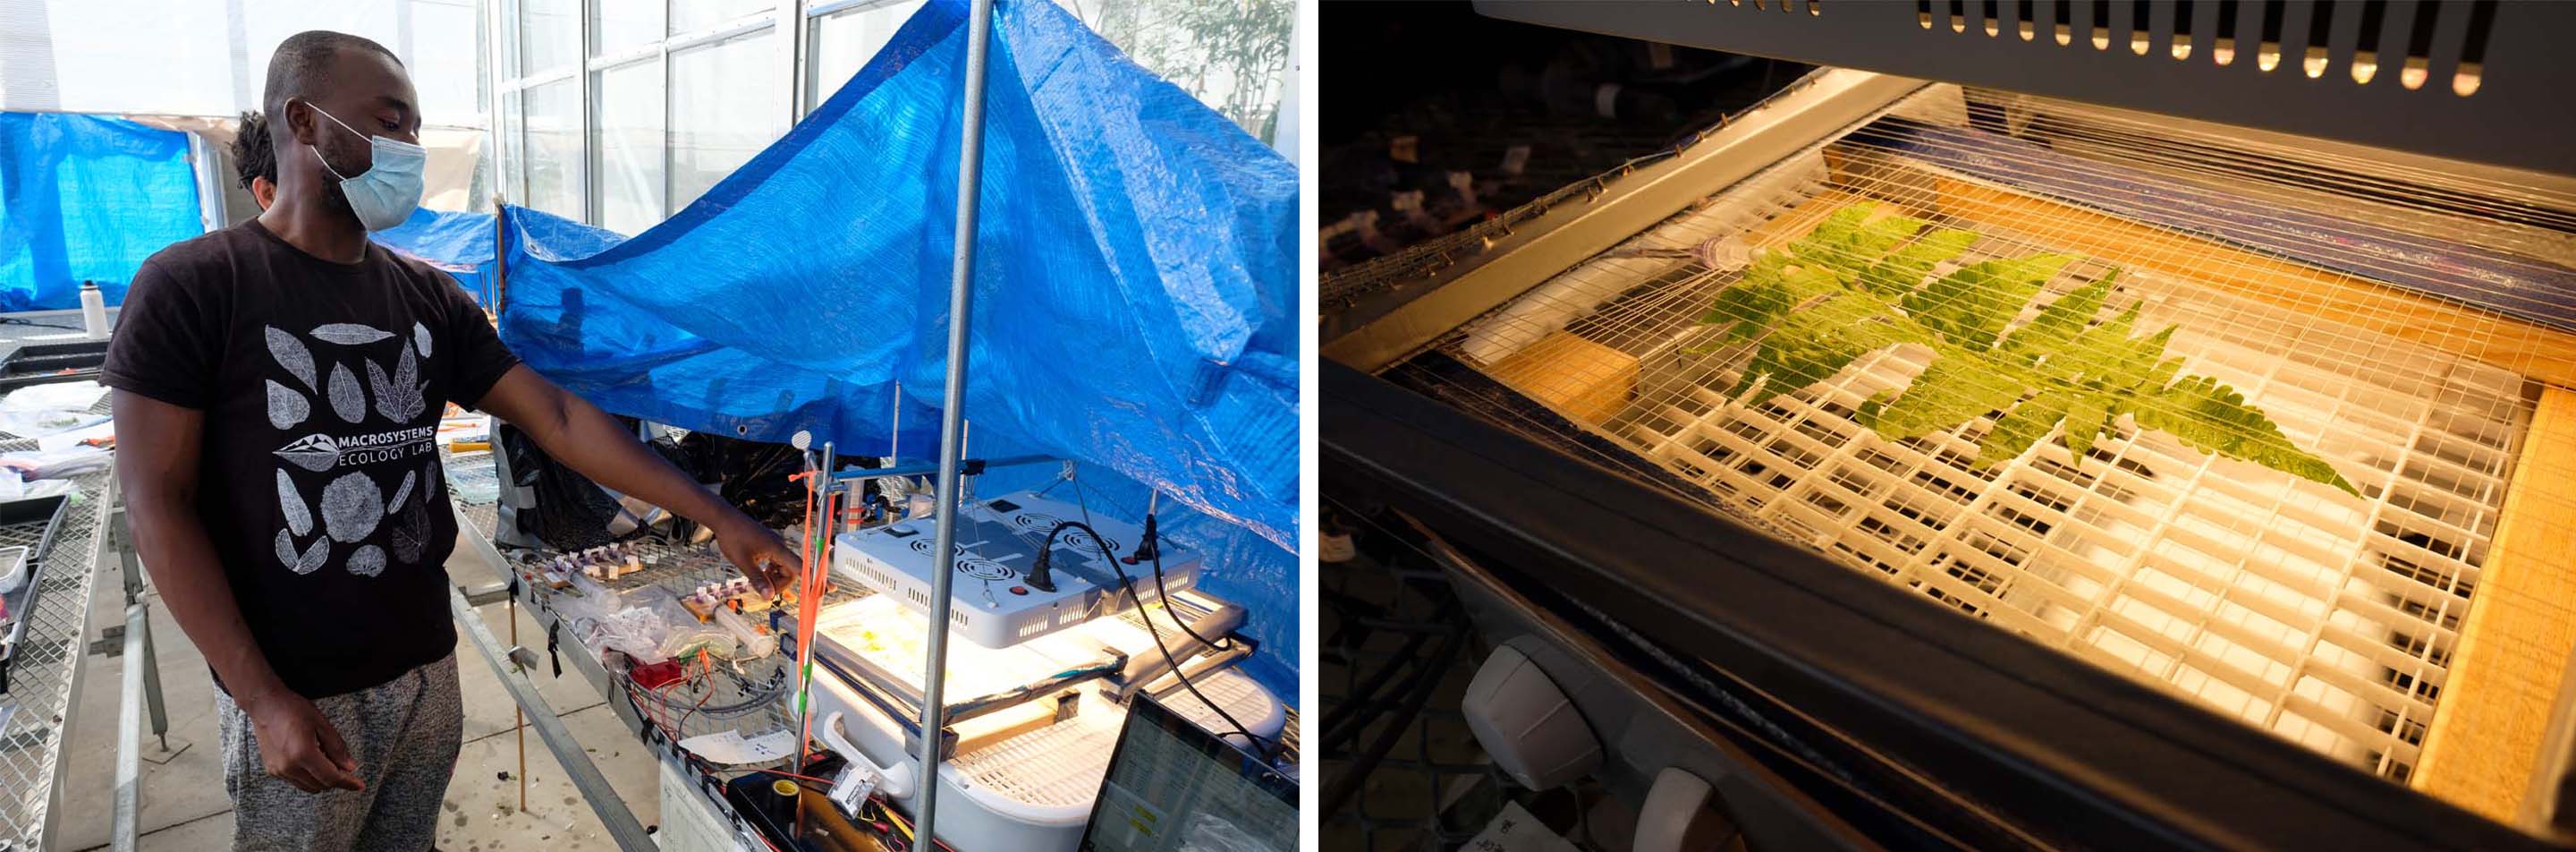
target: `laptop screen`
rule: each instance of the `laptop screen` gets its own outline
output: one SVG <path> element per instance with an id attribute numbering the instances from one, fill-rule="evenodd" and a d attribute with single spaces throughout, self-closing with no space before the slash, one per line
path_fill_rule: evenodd
<path id="1" fill-rule="evenodd" d="M 1297 784 L 1254 756 L 1177 715 L 1146 695 L 1132 701 L 1080 847 L 1087 852 L 1178 852 L 1182 850 L 1224 850 L 1246 852 L 1291 852 L 1298 847 Z"/>

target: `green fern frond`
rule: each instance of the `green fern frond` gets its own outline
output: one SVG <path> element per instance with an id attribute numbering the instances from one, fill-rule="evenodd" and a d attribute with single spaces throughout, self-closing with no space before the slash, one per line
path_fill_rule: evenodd
<path id="1" fill-rule="evenodd" d="M 2072 255 L 2052 254 L 2024 258 L 1991 260 L 1965 266 L 1905 296 L 1901 303 L 1909 316 L 1953 344 L 1978 352 L 1990 348 L 2009 321 L 2039 292 L 2047 280 L 2076 258 Z"/>
<path id="2" fill-rule="evenodd" d="M 1702 322 L 1728 325 L 1725 342 L 1761 341 L 1728 397 L 1756 399 L 1822 382 L 1870 354 L 1908 343 L 1933 348 L 1936 358 L 1909 385 L 1866 401 L 1857 418 L 1884 438 L 1900 441 L 1996 414 L 1974 462 L 1982 468 L 2013 459 L 2057 432 L 2079 469 L 2097 437 L 2116 434 L 2118 418 L 2131 415 L 2140 427 L 2168 432 L 2196 450 L 2237 458 L 2359 494 L 2328 462 L 2302 449 L 2241 395 L 2210 377 L 2181 375 L 2181 360 L 2164 356 L 2174 328 L 2136 337 L 2137 304 L 2098 324 L 2093 318 L 2109 300 L 2118 270 L 2054 300 L 2018 329 L 2005 328 L 2075 256 L 2052 254 L 1978 262 L 1917 287 L 1936 265 L 1965 251 L 1978 235 L 1955 229 L 1923 230 L 1927 222 L 1902 216 L 1876 217 L 1877 205 L 1864 202 L 1838 209 L 1783 252 L 1770 252 L 1747 267 L 1743 280 L 1722 292 Z"/>

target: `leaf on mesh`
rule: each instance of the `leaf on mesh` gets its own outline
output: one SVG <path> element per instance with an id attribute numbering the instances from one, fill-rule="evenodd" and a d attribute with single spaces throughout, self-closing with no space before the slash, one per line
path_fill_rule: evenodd
<path id="1" fill-rule="evenodd" d="M 2072 400 L 2066 415 L 2063 442 L 2070 454 L 2073 467 L 2079 472 L 2096 436 L 2114 431 L 2113 422 L 2116 415 L 2108 399 L 2102 396 L 2088 394 Z"/>
<path id="2" fill-rule="evenodd" d="M 1984 440 L 1980 442 L 1973 464 L 1980 468 L 1988 468 L 2017 457 L 2033 445 L 2040 443 L 2067 413 L 2071 401 L 2069 393 L 2045 392 L 2015 406 L 1998 419 Z M 2077 425 L 2070 420 L 2067 426 L 2071 432 Z"/>
<path id="3" fill-rule="evenodd" d="M 2027 364 L 2064 347 L 2086 329 L 2107 298 L 2117 274 L 2115 270 L 2094 283 L 2077 289 L 2047 305 L 2033 320 L 2007 337 L 1998 350 Z"/>
<path id="4" fill-rule="evenodd" d="M 2011 406 L 2027 389 L 2019 371 L 1995 370 L 1990 360 L 1953 351 L 1943 353 L 1893 401 L 1864 412 L 1863 422 L 1884 438 L 1897 440 L 1955 426 L 1985 414 Z"/>
<path id="5" fill-rule="evenodd" d="M 2256 463 L 2335 487 L 2358 496 L 2358 490 L 2326 461 L 2297 447 L 2261 412 L 2246 403 L 2237 391 L 2206 376 L 2190 376 L 2143 398 L 2135 413 L 2140 425 L 2171 434 L 2193 449 Z"/>
<path id="6" fill-rule="evenodd" d="M 2076 258 L 2072 255 L 2046 254 L 2023 258 L 1990 260 L 1966 266 L 1906 295 L 1901 303 L 1909 316 L 1951 343 L 1975 352 L 1991 347 L 2004 327 L 2044 287 L 2043 283 Z"/>
<path id="7" fill-rule="evenodd" d="M 1926 220 L 1900 215 L 1890 215 L 1873 220 L 1869 218 L 1877 211 L 1876 203 L 1860 202 L 1839 209 L 1804 237 L 1792 244 L 1791 249 L 1803 263 L 1830 269 L 1847 280 L 1861 274 L 1896 245 L 1928 224 Z"/>
<path id="8" fill-rule="evenodd" d="M 1915 289 L 1936 264 L 1960 255 L 1979 237 L 1976 233 L 1955 229 L 1936 229 L 1890 254 L 1860 274 L 1858 280 L 1862 288 L 1885 296 L 1896 296 Z"/>
<path id="9" fill-rule="evenodd" d="M 1775 386 L 1785 391 L 1803 388 L 1831 377 L 1865 355 L 1905 342 L 1909 338 L 1904 329 L 1885 321 L 1890 309 L 1884 302 L 1860 293 L 1844 293 L 1812 308 L 1788 315 L 1765 342 L 1727 397 L 1740 398 L 1746 391 Z"/>
<path id="10" fill-rule="evenodd" d="M 2005 336 L 2004 329 L 2075 256 L 2050 254 L 1973 263 L 1918 289 L 1915 283 L 1978 239 L 1972 232 L 1935 229 L 1888 253 L 1927 223 L 1899 215 L 1873 220 L 1878 207 L 1864 201 L 1831 213 L 1786 253 L 1772 252 L 1748 265 L 1742 281 L 1722 292 L 1702 322 L 1727 325 L 1726 342 L 1762 341 L 1727 397 L 1740 400 L 1799 389 L 1827 380 L 1869 354 L 1909 342 L 1933 348 L 1936 358 L 1911 384 L 1863 403 L 1858 420 L 1891 441 L 1918 436 L 2000 412 L 1979 448 L 1976 464 L 1985 467 L 2021 456 L 2063 425 L 2062 441 L 2078 467 L 2099 436 L 2116 433 L 2117 418 L 2132 414 L 2140 427 L 2168 432 L 2197 450 L 2229 456 L 2358 493 L 2329 463 L 2295 445 L 2260 411 L 2211 377 L 2181 375 L 2182 361 L 2164 355 L 2175 329 L 2134 337 L 2140 306 L 2133 305 L 2105 322 L 2092 321 L 2111 295 L 2117 270 L 2044 306 L 2031 321 Z"/>

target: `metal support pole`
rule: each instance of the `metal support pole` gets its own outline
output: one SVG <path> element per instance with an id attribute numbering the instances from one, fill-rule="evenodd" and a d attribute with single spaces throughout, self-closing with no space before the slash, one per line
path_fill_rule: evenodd
<path id="1" fill-rule="evenodd" d="M 146 616 L 139 622 L 139 628 L 130 626 L 130 631 L 140 629 L 142 652 L 140 657 L 128 656 L 126 665 L 139 667 L 142 671 L 143 690 L 152 731 L 166 760 L 170 750 L 167 734 L 169 726 L 157 662 L 157 651 L 148 615 L 148 604 L 137 603 L 132 606 L 142 610 Z"/>
<path id="2" fill-rule="evenodd" d="M 953 560 L 963 438 L 963 406 L 965 398 L 984 114 L 983 99 L 989 34 L 992 27 L 993 0 L 974 0 L 969 14 L 955 236 L 938 477 L 934 495 L 937 514 L 933 553 L 941 569 L 934 572 L 920 745 L 921 784 L 917 815 L 921 848 L 936 848 L 936 799 L 940 784 L 939 765 L 944 722 L 943 693 L 954 574 Z"/>
<path id="3" fill-rule="evenodd" d="M 125 661 L 114 770 L 115 789 L 112 810 L 111 845 L 116 852 L 133 852 L 138 832 L 140 802 L 140 735 L 143 722 L 141 696 L 144 689 L 144 671 L 137 663 L 141 657 L 147 610 L 140 603 L 126 607 Z"/>
<path id="4" fill-rule="evenodd" d="M 130 652 L 136 647 L 131 633 L 141 632 L 140 656 L 126 656 L 128 666 L 141 665 L 142 690 L 153 731 L 165 756 L 170 753 L 166 734 L 169 728 L 157 660 L 157 646 L 151 639 L 148 616 L 138 629 L 129 626 L 125 644 Z M 112 507 L 106 526 L 110 544 L 118 553 L 124 599 L 130 608 L 143 604 L 143 595 L 149 589 L 145 574 L 134 546 L 125 508 L 121 505 Z"/>

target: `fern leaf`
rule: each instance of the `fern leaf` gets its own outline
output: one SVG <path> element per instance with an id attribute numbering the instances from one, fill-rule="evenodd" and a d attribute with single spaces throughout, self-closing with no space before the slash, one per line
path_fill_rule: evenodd
<path id="1" fill-rule="evenodd" d="M 2208 376 L 2189 376 L 2154 393 L 2139 397 L 2134 414 L 2141 426 L 2169 433 L 2194 449 L 2248 461 L 2328 485 L 2359 496 L 2356 488 L 2326 461 L 2297 447 L 2260 411 L 2246 404 L 2240 393 Z"/>
<path id="2" fill-rule="evenodd" d="M 2079 471 L 2097 435 L 2112 432 L 2113 407 L 2109 400 L 2098 394 L 2087 394 L 2073 400 L 2066 415 L 2062 440 L 2070 455 L 2073 466 Z"/>
<path id="3" fill-rule="evenodd" d="M 1891 215 L 1874 220 L 1870 218 L 1877 210 L 1877 204 L 1864 202 L 1847 206 L 1830 215 L 1806 236 L 1790 246 L 1802 263 L 1829 268 L 1847 280 L 1860 275 L 1893 247 L 1928 224 L 1926 220 L 1900 215 Z"/>
<path id="4" fill-rule="evenodd" d="M 2045 281 L 2075 259 L 2073 255 L 2049 254 L 2024 258 L 1991 260 L 1967 266 L 1903 297 L 1902 305 L 1912 318 L 1954 345 L 1980 352 L 1992 346 L 2005 326 L 2041 289 Z"/>
<path id="5" fill-rule="evenodd" d="M 1952 229 L 1939 229 L 1930 232 L 1892 253 L 1860 274 L 1858 280 L 1862 288 L 1882 295 L 1897 296 L 1915 288 L 1937 263 L 1958 256 L 1979 237 L 1974 232 Z"/>
<path id="6" fill-rule="evenodd" d="M 2033 363 L 2042 356 L 2060 350 L 2086 329 L 2107 298 L 2116 277 L 2116 271 L 2093 283 L 2075 290 L 2049 304 L 2030 322 L 2007 337 L 1998 348 L 2002 353 L 2015 357 L 2023 364 Z"/>
<path id="7" fill-rule="evenodd" d="M 1772 329 L 1786 316 L 1816 298 L 1845 292 L 1831 272 L 1823 269 L 1805 267 L 1785 269 L 1787 258 L 1772 254 L 1749 268 L 1743 280 L 1721 293 L 1700 321 L 1709 324 L 1733 323 L 1724 337 L 1723 343 L 1735 343 L 1750 339 Z"/>
<path id="8" fill-rule="evenodd" d="M 1763 344 L 1728 395 L 1730 399 L 1740 398 L 1749 390 L 1763 390 L 1775 385 L 1785 391 L 1803 388 L 1832 377 L 1863 356 L 1907 341 L 1906 329 L 1886 321 L 1892 312 L 1886 303 L 1864 294 L 1847 292 L 1816 306 L 1785 317 Z"/>
<path id="9" fill-rule="evenodd" d="M 1891 403 L 1874 406 L 1863 412 L 1863 422 L 1886 439 L 1899 440 L 1958 425 L 1987 413 L 2010 407 L 2027 389 L 2020 371 L 1997 370 L 1992 360 L 1954 351 L 1943 353 Z"/>
<path id="10" fill-rule="evenodd" d="M 2108 301 L 2117 271 L 2043 306 L 2033 320 L 2005 336 L 2005 328 L 2074 256 L 2052 254 L 1977 262 L 1918 288 L 1932 267 L 1966 249 L 1976 234 L 1941 228 L 1915 236 L 1928 223 L 1905 216 L 1879 216 L 1877 204 L 1861 202 L 1836 210 L 1786 251 L 1768 253 L 1749 264 L 1742 280 L 1719 295 L 1702 322 L 1727 325 L 1726 342 L 1761 341 L 1728 397 L 1757 398 L 1774 387 L 1796 390 L 1826 380 L 1871 353 L 1909 342 L 1931 346 L 1937 357 L 1909 385 L 1865 402 L 1857 419 L 1890 441 L 1914 437 L 1998 412 L 1994 425 L 1979 446 L 1976 464 L 1985 467 L 2024 454 L 2063 425 L 2062 441 L 2078 467 L 2098 437 L 2115 433 L 2116 418 L 2132 414 L 2140 427 L 2168 432 L 2196 450 L 2246 460 L 2358 494 L 2328 462 L 2300 448 L 2237 392 L 2207 376 L 2181 376 L 2182 361 L 2164 356 L 2175 328 L 2136 338 L 2137 305 L 2098 325 L 2092 319 Z"/>
<path id="11" fill-rule="evenodd" d="M 1986 468 L 2017 457 L 2031 446 L 2040 443 L 2060 420 L 2067 417 L 2072 398 L 2064 392 L 2043 392 L 2037 396 L 2022 402 L 1997 419 L 1993 427 L 1980 443 L 1974 461 L 1975 467 Z M 2070 420 L 2068 426 L 2071 433 L 2077 424 Z"/>

